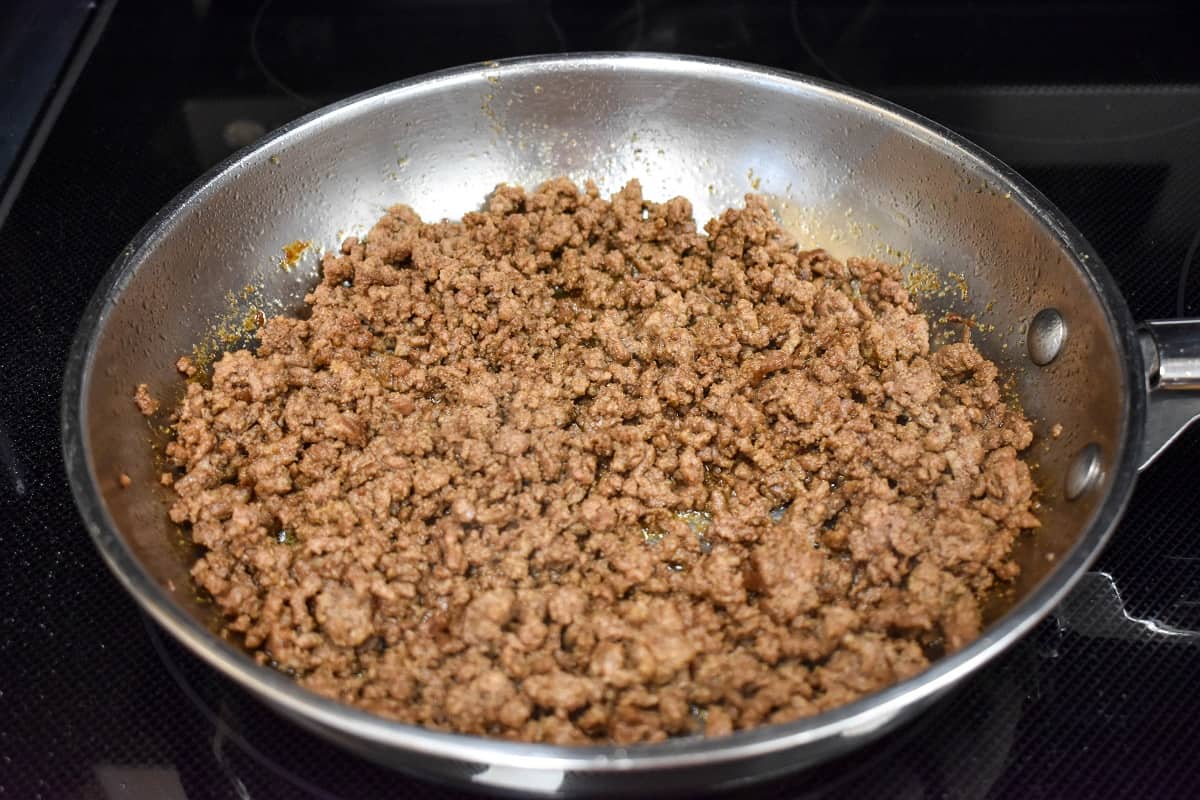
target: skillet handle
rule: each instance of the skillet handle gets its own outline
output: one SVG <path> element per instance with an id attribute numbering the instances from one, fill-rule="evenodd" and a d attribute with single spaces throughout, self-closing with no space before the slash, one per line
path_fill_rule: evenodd
<path id="1" fill-rule="evenodd" d="M 1147 321 L 1139 328 L 1139 337 L 1146 373 L 1149 400 L 1140 470 L 1144 470 L 1185 430 L 1200 417 L 1200 319 Z"/>

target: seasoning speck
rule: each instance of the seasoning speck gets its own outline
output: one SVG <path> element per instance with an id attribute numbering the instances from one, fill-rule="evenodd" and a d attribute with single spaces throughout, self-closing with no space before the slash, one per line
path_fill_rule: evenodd
<path id="1" fill-rule="evenodd" d="M 311 246 L 311 242 L 296 240 L 281 248 L 284 254 L 284 258 L 281 267 L 286 271 L 290 271 L 298 262 L 301 257 Z"/>

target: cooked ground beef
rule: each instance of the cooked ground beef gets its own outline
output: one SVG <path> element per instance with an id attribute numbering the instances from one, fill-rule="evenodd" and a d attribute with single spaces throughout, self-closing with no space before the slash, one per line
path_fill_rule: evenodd
<path id="1" fill-rule="evenodd" d="M 134 401 L 140 413 L 146 416 L 150 416 L 157 412 L 159 408 L 159 402 L 150 395 L 149 389 L 147 384 L 144 383 L 137 385 L 134 396 Z"/>
<path id="2" fill-rule="evenodd" d="M 638 742 L 700 732 L 710 735 L 803 717 L 846 703 L 923 670 L 935 653 L 959 648 L 980 634 L 982 595 L 1018 573 L 1009 551 L 1021 530 L 1036 527 L 1030 471 L 1017 454 L 1032 443 L 1030 423 L 1001 399 L 996 370 L 967 340 L 930 351 L 929 331 L 893 265 L 799 250 L 757 196 L 696 232 L 688 200 L 648 203 L 634 181 L 607 201 L 560 178 L 529 192 L 505 185 L 460 222 L 423 223 L 407 206 L 392 207 L 363 240 L 352 238 L 322 260 L 322 283 L 306 298 L 312 316 L 267 320 L 257 349 L 226 353 L 212 370 L 210 389 L 193 381 L 179 409 L 168 457 L 178 471 L 171 514 L 204 549 L 192 573 L 248 649 L 314 691 L 389 717 L 445 730 L 541 742 Z"/>

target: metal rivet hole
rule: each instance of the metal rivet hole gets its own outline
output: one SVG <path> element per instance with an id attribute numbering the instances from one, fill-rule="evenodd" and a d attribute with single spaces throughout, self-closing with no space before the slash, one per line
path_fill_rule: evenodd
<path id="1" fill-rule="evenodd" d="M 1029 326 L 1026 338 L 1030 358 L 1036 365 L 1043 366 L 1048 364 L 1058 356 L 1066 340 L 1067 334 L 1067 326 L 1061 314 L 1055 308 L 1046 308 L 1036 313 Z"/>
<path id="2" fill-rule="evenodd" d="M 1096 485 L 1102 475 L 1101 460 L 1101 450 L 1098 444 L 1090 443 L 1080 450 L 1072 462 L 1068 470 L 1064 487 L 1067 500 L 1074 500 Z"/>

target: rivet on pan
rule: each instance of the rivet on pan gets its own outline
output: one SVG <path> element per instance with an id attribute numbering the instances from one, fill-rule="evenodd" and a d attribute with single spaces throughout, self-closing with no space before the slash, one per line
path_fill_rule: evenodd
<path id="1" fill-rule="evenodd" d="M 1067 334 L 1067 326 L 1061 314 L 1055 308 L 1046 308 L 1036 313 L 1029 326 L 1026 339 L 1030 358 L 1036 365 L 1043 366 L 1048 364 L 1056 358 L 1065 342 Z"/>
<path id="2" fill-rule="evenodd" d="M 1102 473 L 1101 466 L 1101 448 L 1095 443 L 1090 443 L 1081 449 L 1069 466 L 1064 487 L 1065 495 L 1068 500 L 1075 500 L 1097 483 Z"/>

